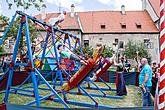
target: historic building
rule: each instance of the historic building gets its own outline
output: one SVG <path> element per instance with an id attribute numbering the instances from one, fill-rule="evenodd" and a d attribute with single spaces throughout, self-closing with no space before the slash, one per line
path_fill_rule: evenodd
<path id="1" fill-rule="evenodd" d="M 159 33 L 158 26 L 159 18 L 158 13 L 155 8 L 155 1 L 153 0 L 144 0 L 142 1 L 143 5 L 143 10 L 141 11 L 125 11 L 125 5 L 121 6 L 121 11 L 93 11 L 79 12 L 75 12 L 74 7 L 74 5 L 71 6 L 71 12 L 67 12 L 65 19 L 60 25 L 61 29 L 65 30 L 81 38 L 81 44 L 84 45 L 95 46 L 96 43 L 103 43 L 101 44 L 113 47 L 112 46 L 114 42 L 118 41 L 122 42 L 123 46 L 122 46 L 124 49 L 124 45 L 129 41 L 127 40 L 132 40 L 138 43 L 139 41 L 144 42 L 145 46 L 145 48 L 149 51 L 151 55 L 153 60 L 159 61 Z M 57 13 L 44 13 L 40 14 L 35 16 L 35 17 L 44 21 L 48 23 L 49 19 L 55 17 L 56 17 L 60 14 Z"/>
<path id="2" fill-rule="evenodd" d="M 79 12 L 75 12 L 75 6 L 71 4 L 71 12 L 67 12 L 67 13 L 64 20 L 59 26 L 60 28 L 73 34 L 74 35 L 78 36 L 81 40 L 81 45 L 87 45 L 92 46 L 94 47 L 96 43 L 103 43 L 101 44 L 113 47 L 112 46 L 114 42 L 119 41 L 123 44 L 124 49 L 124 45 L 129 41 L 127 40 L 132 40 L 138 43 L 139 41 L 144 42 L 145 46 L 145 48 L 149 51 L 151 55 L 153 60 L 159 61 L 159 7 L 159 0 L 142 0 L 142 10 L 140 11 L 125 11 L 125 5 L 121 6 L 121 10 L 119 11 L 93 11 Z M 45 13 L 43 10 L 42 13 L 38 15 L 34 16 L 37 18 L 47 23 L 48 23 L 50 18 L 55 18 L 60 14 L 58 13 Z M 10 47 L 14 47 L 10 45 L 14 43 L 9 38 L 6 42 L 6 44 L 10 44 L 6 46 L 6 50 L 9 52 Z M 41 31 L 42 32 L 43 36 L 47 36 L 45 31 Z M 41 41 L 43 39 L 39 37 L 38 37 L 37 41 Z M 0 31 L 0 35 L 3 35 L 3 31 L 1 28 L 2 31 Z"/>

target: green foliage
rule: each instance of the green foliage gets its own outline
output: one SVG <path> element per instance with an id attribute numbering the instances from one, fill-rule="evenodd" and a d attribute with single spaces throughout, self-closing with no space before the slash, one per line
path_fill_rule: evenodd
<path id="1" fill-rule="evenodd" d="M 13 23 L 8 33 L 7 34 L 6 38 L 11 37 L 13 38 L 11 39 L 16 39 L 19 27 L 21 20 L 21 19 L 19 16 Z M 32 43 L 35 37 L 36 39 L 37 36 L 37 32 L 36 34 L 37 29 L 35 28 L 35 24 L 30 20 L 28 20 L 29 32 Z M 23 36 L 24 38 L 26 33 L 25 32 L 25 28 L 23 25 L 21 36 L 22 36 L 20 40 L 20 45 L 18 46 L 24 46 L 22 45 L 26 43 L 24 42 L 23 41 Z"/>
<path id="2" fill-rule="evenodd" d="M 4 46 L 0 46 L 0 53 L 4 53 L 5 51 L 4 50 Z"/>
<path id="3" fill-rule="evenodd" d="M 105 46 L 102 52 L 102 55 L 104 58 L 111 57 L 113 52 L 112 48 L 108 46 L 106 48 Z M 84 54 L 90 56 L 88 57 L 92 57 L 94 49 L 90 46 L 86 46 L 82 47 L 82 49 Z M 78 54 L 79 51 L 80 53 L 80 47 L 79 47 L 76 49 Z M 79 53 L 79 55 L 80 55 L 80 54 Z"/>
<path id="4" fill-rule="evenodd" d="M 111 57 L 112 57 L 113 53 L 113 49 L 111 47 L 107 46 L 106 48 L 105 46 L 102 54 L 104 58 Z"/>
<path id="5" fill-rule="evenodd" d="M 12 39 L 10 38 L 15 39 L 16 39 L 19 27 L 21 20 L 20 16 L 19 18 L 18 16 L 15 21 L 13 23 L 6 36 L 5 39 L 9 38 Z M 30 20 L 28 20 L 29 32 L 32 43 L 37 36 L 37 29 L 35 28 L 35 24 Z M 9 23 L 9 18 L 8 18 L 5 16 L 1 15 L 0 18 L 1 24 L 0 22 L 0 27 L 4 27 L 4 31 L 5 31 Z M 21 36 L 19 47 L 21 47 L 26 43 L 24 42 L 23 41 L 23 37 L 25 37 L 25 27 L 23 26 L 22 32 L 21 34 L 22 38 Z"/>
<path id="6" fill-rule="evenodd" d="M 89 55 L 89 57 L 92 57 L 93 53 L 93 48 L 90 46 L 84 46 L 83 49 L 83 53 Z"/>
<path id="7" fill-rule="evenodd" d="M 38 10 L 40 10 L 43 6 L 45 9 L 46 5 L 45 5 L 43 0 L 6 0 L 6 1 L 8 4 L 8 8 L 11 9 L 13 8 L 11 7 L 15 4 L 17 7 L 21 7 L 25 9 L 28 9 L 33 6 L 34 7 Z"/>
<path id="8" fill-rule="evenodd" d="M 1 24 L 0 22 L 0 27 L 2 27 L 8 25 L 9 21 L 9 18 L 5 16 L 1 15 L 0 18 Z"/>
<path id="9" fill-rule="evenodd" d="M 136 43 L 131 40 L 128 40 L 130 41 L 126 44 L 125 49 L 123 53 L 127 58 L 132 59 L 136 58 L 137 56 L 137 51 L 138 53 L 138 57 L 141 58 L 145 57 L 150 59 L 151 57 L 147 50 L 145 49 L 144 44 L 145 43 L 141 42 Z"/>

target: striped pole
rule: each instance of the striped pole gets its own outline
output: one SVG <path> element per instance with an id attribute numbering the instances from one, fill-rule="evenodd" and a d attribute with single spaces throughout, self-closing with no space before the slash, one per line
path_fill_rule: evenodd
<path id="1" fill-rule="evenodd" d="M 158 106 L 159 110 L 164 110 L 165 106 L 165 99 L 164 101 L 165 97 L 165 22 L 164 7 L 164 0 L 160 0 L 160 84 L 159 99 L 159 104 Z"/>

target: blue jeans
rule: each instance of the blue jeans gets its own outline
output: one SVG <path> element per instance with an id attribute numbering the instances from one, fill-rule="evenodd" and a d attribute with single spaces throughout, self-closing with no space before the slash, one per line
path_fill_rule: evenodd
<path id="1" fill-rule="evenodd" d="M 152 100 L 150 90 L 151 92 L 151 87 L 145 87 L 146 91 L 143 91 L 142 89 L 142 100 L 143 106 L 152 106 Z"/>

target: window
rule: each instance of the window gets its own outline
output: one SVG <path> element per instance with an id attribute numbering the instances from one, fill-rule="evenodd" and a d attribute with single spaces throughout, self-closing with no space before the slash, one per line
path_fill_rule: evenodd
<path id="1" fill-rule="evenodd" d="M 7 40 L 9 39 L 5 40 L 5 48 L 9 48 L 9 40 Z"/>
<path id="2" fill-rule="evenodd" d="M 44 41 L 41 41 L 40 46 L 42 49 L 44 46 Z"/>
<path id="3" fill-rule="evenodd" d="M 140 23 L 136 23 L 136 25 L 137 29 L 141 29 L 141 24 Z"/>
<path id="4" fill-rule="evenodd" d="M 102 38 L 99 38 L 99 40 L 102 40 Z"/>
<path id="5" fill-rule="evenodd" d="M 84 46 L 89 46 L 89 40 L 84 40 Z"/>
<path id="6" fill-rule="evenodd" d="M 153 48 L 153 43 L 149 40 L 151 39 L 144 39 L 144 45 L 146 49 L 150 49 Z"/>
<path id="7" fill-rule="evenodd" d="M 9 48 L 13 47 L 14 45 L 14 39 L 10 39 L 9 42 Z"/>
<path id="8" fill-rule="evenodd" d="M 9 43 L 14 44 L 14 39 L 10 39 L 9 42 Z"/>
<path id="9" fill-rule="evenodd" d="M 125 42 L 121 41 L 119 43 L 119 48 L 123 48 L 122 49 L 124 48 L 124 43 Z"/>
<path id="10" fill-rule="evenodd" d="M 101 27 L 101 29 L 105 29 L 105 24 L 102 24 Z"/>
<path id="11" fill-rule="evenodd" d="M 126 23 L 119 23 L 121 24 L 121 28 L 124 29 L 126 29 Z"/>

